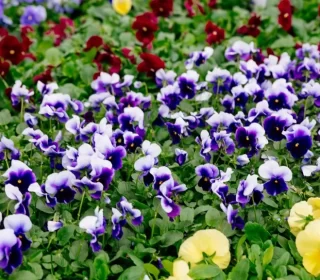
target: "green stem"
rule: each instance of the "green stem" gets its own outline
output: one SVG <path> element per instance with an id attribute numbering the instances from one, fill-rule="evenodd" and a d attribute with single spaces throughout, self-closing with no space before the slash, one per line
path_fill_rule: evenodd
<path id="1" fill-rule="evenodd" d="M 21 110 L 20 119 L 21 123 L 24 122 L 24 102 L 22 99 L 21 104 Z"/>
<path id="2" fill-rule="evenodd" d="M 84 190 L 83 192 L 80 205 L 79 210 L 77 215 L 78 219 L 78 221 L 79 223 L 82 208 L 86 192 Z"/>
<path id="3" fill-rule="evenodd" d="M 7 152 L 5 149 L 5 160 L 7 168 L 8 170 L 9 168 L 9 164 L 8 159 Z"/>
<path id="4" fill-rule="evenodd" d="M 156 210 L 154 216 L 154 221 L 152 226 L 151 237 L 150 239 L 154 238 L 153 237 L 156 223 L 156 219 L 157 217 L 160 204 L 159 205 Z"/>

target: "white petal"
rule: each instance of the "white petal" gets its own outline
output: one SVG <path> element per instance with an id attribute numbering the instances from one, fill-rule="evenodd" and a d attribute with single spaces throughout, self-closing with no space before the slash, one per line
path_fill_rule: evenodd
<path id="1" fill-rule="evenodd" d="M 11 200 L 16 200 L 20 202 L 22 201 L 22 198 L 23 196 L 18 187 L 16 187 L 10 184 L 6 184 L 8 185 L 5 185 L 5 192 L 8 198 L 13 199 Z"/>

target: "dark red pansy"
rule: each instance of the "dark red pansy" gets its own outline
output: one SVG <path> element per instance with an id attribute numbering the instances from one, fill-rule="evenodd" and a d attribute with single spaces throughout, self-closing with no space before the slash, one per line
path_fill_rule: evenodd
<path id="1" fill-rule="evenodd" d="M 165 62 L 161 60 L 161 58 L 156 55 L 148 53 L 142 53 L 140 56 L 142 60 L 142 62 L 137 66 L 137 70 L 140 72 L 146 73 L 149 76 L 153 78 L 157 70 L 166 68 L 165 67 Z"/>
<path id="2" fill-rule="evenodd" d="M 205 32 L 207 33 L 207 37 L 206 40 L 209 44 L 218 43 L 222 42 L 225 38 L 225 33 L 224 29 L 221 28 L 212 22 L 210 21 L 208 21 L 205 27 Z"/>
<path id="3" fill-rule="evenodd" d="M 156 16 L 169 17 L 173 10 L 173 0 L 153 0 L 150 2 L 150 6 L 153 12 Z"/>
<path id="4" fill-rule="evenodd" d="M 128 59 L 132 64 L 136 64 L 136 59 L 134 55 L 132 54 L 132 50 L 129 48 L 122 48 L 122 50 L 121 50 L 124 57 Z"/>
<path id="5" fill-rule="evenodd" d="M 276 55 L 273 50 L 273 49 L 268 47 L 266 50 L 267 52 L 268 57 L 269 55 L 273 55 L 276 56 Z"/>
<path id="6" fill-rule="evenodd" d="M 253 13 L 250 18 L 248 22 L 248 24 L 244 25 L 237 29 L 237 33 L 244 35 L 249 35 L 255 37 L 257 37 L 260 33 L 259 27 L 261 23 L 261 21 L 260 16 L 259 16 L 254 13 Z"/>
<path id="7" fill-rule="evenodd" d="M 45 84 L 46 84 L 53 81 L 52 74 L 51 76 L 52 67 L 49 66 L 45 71 L 33 77 L 33 81 L 35 84 L 39 81 L 40 81 Z"/>
<path id="8" fill-rule="evenodd" d="M 103 46 L 104 44 L 103 40 L 100 36 L 94 35 L 92 36 L 87 40 L 85 49 L 84 50 L 84 51 L 88 51 L 92 49 L 92 48 L 96 48 L 97 49 Z"/>
<path id="9" fill-rule="evenodd" d="M 30 26 L 22 26 L 20 30 L 21 37 L 22 41 L 23 52 L 28 52 L 31 45 L 32 45 L 33 41 L 29 38 L 29 34 L 34 32 L 34 29 Z"/>
<path id="10" fill-rule="evenodd" d="M 121 69 L 121 59 L 117 56 L 112 53 L 113 52 L 107 52 L 103 51 L 98 53 L 94 61 L 95 62 L 97 66 L 99 71 L 104 71 L 104 66 L 105 64 L 108 65 L 108 72 L 112 74 L 115 73 L 119 73 Z"/>
<path id="11" fill-rule="evenodd" d="M 54 46 L 59 46 L 63 40 L 67 38 L 68 36 L 74 32 L 74 24 L 72 20 L 66 17 L 62 17 L 59 22 L 58 24 L 54 23 L 51 23 L 49 24 L 50 28 L 45 34 L 53 35 L 55 40 L 54 44 L 56 45 Z"/>
<path id="12" fill-rule="evenodd" d="M 149 45 L 154 39 L 154 34 L 158 29 L 158 22 L 157 18 L 154 14 L 150 12 L 146 12 L 146 13 L 140 15 L 136 17 L 134 23 L 133 21 L 132 28 L 135 30 L 137 30 L 136 35 L 137 40 L 141 42 L 145 46 Z"/>
<path id="13" fill-rule="evenodd" d="M 217 0 L 209 0 L 208 5 L 211 9 L 214 9 L 215 8 L 217 4 Z"/>
<path id="14" fill-rule="evenodd" d="M 10 63 L 6 61 L 0 61 L 0 75 L 2 78 L 6 76 L 6 75 L 9 71 L 10 67 Z"/>
<path id="15" fill-rule="evenodd" d="M 66 17 L 62 17 L 61 19 L 60 17 L 60 24 L 64 29 L 68 29 L 72 31 L 73 33 L 74 29 L 74 23 L 72 19 Z"/>
<path id="16" fill-rule="evenodd" d="M 280 0 L 279 4 L 278 5 L 279 13 L 280 11 L 278 18 L 278 22 L 283 29 L 288 32 L 291 29 L 292 25 L 292 8 L 290 0 Z"/>
<path id="17" fill-rule="evenodd" d="M 2 27 L 0 27 L 0 38 L 7 36 L 9 33 L 8 33 L 7 29 L 6 29 Z"/>
<path id="18" fill-rule="evenodd" d="M 16 37 L 11 35 L 6 35 L 8 36 L 3 37 L 0 42 L 0 55 L 3 59 L 11 61 L 13 64 L 17 64 L 21 62 L 22 61 L 24 57 L 23 52 L 23 47 L 21 43 Z"/>
<path id="19" fill-rule="evenodd" d="M 198 2 L 200 1 L 190 0 L 185 0 L 184 5 L 188 13 L 188 16 L 191 17 L 195 16 L 198 10 L 201 14 L 205 14 L 205 12 L 203 6 Z"/>

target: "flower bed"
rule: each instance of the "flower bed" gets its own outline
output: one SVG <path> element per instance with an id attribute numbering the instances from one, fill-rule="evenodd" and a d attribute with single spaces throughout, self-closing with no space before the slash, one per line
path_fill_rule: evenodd
<path id="1" fill-rule="evenodd" d="M 71 1 L 64 3 L 37 0 L 2 3 L 0 38 L 0 86 L 3 93 L 0 115 L 0 159 L 1 173 L 0 210 L 0 279 L 110 279 L 131 280 L 250 279 L 307 280 L 318 279 L 320 274 L 320 246 L 319 149 L 320 65 L 318 4 L 314 1 L 254 1 L 248 4 L 237 1 L 188 1 L 153 0 L 149 2 L 120 0 L 109 1 Z"/>

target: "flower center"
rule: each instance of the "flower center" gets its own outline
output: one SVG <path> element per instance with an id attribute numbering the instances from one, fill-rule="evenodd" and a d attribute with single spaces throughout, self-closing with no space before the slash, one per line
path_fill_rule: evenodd
<path id="1" fill-rule="evenodd" d="M 277 99 L 275 99 L 275 103 L 279 103 L 279 100 Z"/>
<path id="2" fill-rule="evenodd" d="M 159 181 L 159 185 L 162 185 L 163 181 Z"/>
<path id="3" fill-rule="evenodd" d="M 177 135 L 177 132 L 175 131 L 172 133 L 175 135 Z"/>
<path id="4" fill-rule="evenodd" d="M 19 179 L 17 182 L 19 183 L 17 184 L 21 184 L 22 182 L 23 181 Z"/>
<path id="5" fill-rule="evenodd" d="M 30 15 L 26 18 L 30 21 L 32 20 L 32 16 Z"/>
<path id="6" fill-rule="evenodd" d="M 120 137 L 117 141 L 119 143 L 123 142 L 122 141 Z"/>
<path id="7" fill-rule="evenodd" d="M 278 184 L 278 180 L 275 180 L 274 183 Z"/>
<path id="8" fill-rule="evenodd" d="M 64 191 L 63 187 L 61 190 L 60 188 L 60 192 L 64 192 Z"/>
<path id="9" fill-rule="evenodd" d="M 5 74 L 3 70 L 1 73 L 1 76 L 5 76 L 3 75 Z"/>
<path id="10" fill-rule="evenodd" d="M 218 34 L 216 33 L 218 32 L 214 31 L 211 33 L 215 36 Z"/>
<path id="11" fill-rule="evenodd" d="M 152 67 L 150 70 L 151 72 L 155 72 L 155 71 Z"/>
<path id="12" fill-rule="evenodd" d="M 14 50 L 10 50 L 9 52 L 12 56 L 13 54 L 14 56 L 15 52 Z"/>
<path id="13" fill-rule="evenodd" d="M 134 143 L 133 143 L 129 146 L 133 148 L 134 147 Z"/>
<path id="14" fill-rule="evenodd" d="M 112 155 L 111 157 L 110 155 L 108 159 L 111 160 L 112 159 Z"/>
<path id="15" fill-rule="evenodd" d="M 246 136 L 246 140 L 249 141 L 249 136 Z"/>
<path id="16" fill-rule="evenodd" d="M 21 235 L 19 235 L 18 238 L 21 239 L 24 237 Z"/>
<path id="17" fill-rule="evenodd" d="M 286 12 L 284 15 L 284 18 L 288 18 L 289 16 L 288 12 L 287 14 Z"/>
<path id="18" fill-rule="evenodd" d="M 161 6 L 159 9 L 160 12 L 163 12 L 164 10 Z"/>
<path id="19" fill-rule="evenodd" d="M 279 127 L 276 127 L 276 130 L 279 131 L 280 130 Z"/>
<path id="20" fill-rule="evenodd" d="M 237 98 L 238 103 L 240 100 L 240 98 Z"/>
<path id="21" fill-rule="evenodd" d="M 299 147 L 299 143 L 296 143 L 295 146 L 296 148 Z"/>
<path id="22" fill-rule="evenodd" d="M 203 180 L 206 182 L 208 182 L 208 178 L 206 177 L 205 176 Z"/>
<path id="23" fill-rule="evenodd" d="M 143 27 L 142 30 L 145 32 L 148 30 L 147 27 Z"/>

